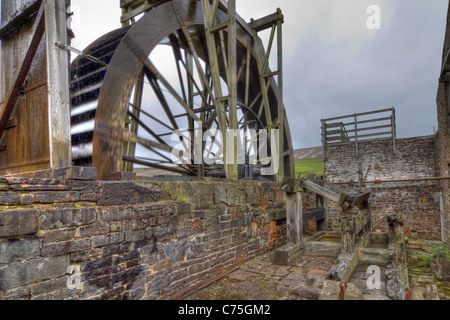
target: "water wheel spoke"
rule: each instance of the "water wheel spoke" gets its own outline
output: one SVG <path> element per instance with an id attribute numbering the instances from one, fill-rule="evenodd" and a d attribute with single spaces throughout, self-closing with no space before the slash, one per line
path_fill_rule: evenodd
<path id="1" fill-rule="evenodd" d="M 173 34 L 172 33 L 169 37 L 173 53 L 175 59 L 175 63 L 177 68 L 177 72 L 184 101 L 187 105 L 188 101 L 183 78 L 182 73 L 180 66 L 180 61 L 184 66 L 184 62 L 182 57 L 181 50 L 177 37 Z"/>
<path id="2" fill-rule="evenodd" d="M 178 125 L 174 117 L 169 105 L 166 100 L 161 88 L 158 83 L 154 78 L 152 74 L 146 70 L 145 73 L 148 80 L 164 111 L 172 126 L 171 130 L 175 130 L 178 129 Z"/>
<path id="3" fill-rule="evenodd" d="M 181 60 L 181 63 L 185 70 L 188 78 L 190 82 L 195 88 L 198 92 L 196 94 L 200 96 L 202 100 L 202 103 L 207 103 L 205 104 L 210 105 L 208 102 L 208 93 L 203 84 L 203 88 L 200 88 L 200 87 L 195 79 L 194 73 L 193 70 L 194 69 L 193 62 L 193 56 L 190 52 L 186 52 L 186 59 L 189 63 L 185 63 L 185 62 Z M 193 91 L 192 94 L 194 94 Z"/>
<path id="4" fill-rule="evenodd" d="M 140 108 L 140 113 L 141 113 L 148 117 L 154 121 L 160 124 L 170 130 L 173 130 L 173 128 L 168 125 L 160 120 L 153 116 L 147 112 L 141 109 Z M 129 104 L 134 110 L 134 108 L 138 108 L 131 103 Z"/>
<path id="5" fill-rule="evenodd" d="M 196 67 L 197 72 L 202 82 L 203 88 L 203 90 L 208 92 L 208 93 L 211 98 L 212 96 L 211 101 L 216 109 L 219 107 L 216 104 L 216 100 L 213 98 L 214 96 L 213 92 L 212 87 L 208 78 L 207 77 L 205 72 L 203 72 L 203 67 L 198 56 L 198 54 L 193 44 L 193 41 L 191 36 L 188 30 L 184 27 L 182 27 L 182 31 L 185 38 L 189 47 L 190 53 L 192 54 Z"/>
<path id="6" fill-rule="evenodd" d="M 192 119 L 197 120 L 198 120 L 198 118 L 193 111 L 176 91 L 166 78 L 161 74 L 150 60 L 151 59 L 146 59 L 144 63 L 144 69 L 158 79 L 170 93 L 186 111 Z"/>
<path id="7" fill-rule="evenodd" d="M 132 120 L 133 121 L 137 123 L 140 127 L 146 131 L 161 144 L 164 144 L 168 146 L 168 145 L 164 140 L 160 138 L 158 134 L 157 134 L 145 124 L 142 120 L 132 113 L 128 111 L 128 115 Z"/>

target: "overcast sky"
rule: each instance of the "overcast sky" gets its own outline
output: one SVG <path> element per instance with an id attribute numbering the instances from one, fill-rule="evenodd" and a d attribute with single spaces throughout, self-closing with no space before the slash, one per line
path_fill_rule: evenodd
<path id="1" fill-rule="evenodd" d="M 294 148 L 321 146 L 321 119 L 360 112 L 395 107 L 397 112 L 397 125 L 398 137 L 410 137 L 432 134 L 437 125 L 436 106 L 436 95 L 441 61 L 448 1 L 443 0 L 237 0 L 237 11 L 247 21 L 275 12 L 277 8 L 282 9 L 286 19 L 283 27 L 284 53 L 284 102 L 289 119 Z M 120 26 L 119 0 L 71 0 L 76 15 L 73 22 L 76 36 L 72 43 L 75 48 L 83 49 L 101 35 Z M 370 16 L 366 9 L 371 5 L 378 5 L 381 9 L 381 30 L 368 30 L 366 22 Z"/>

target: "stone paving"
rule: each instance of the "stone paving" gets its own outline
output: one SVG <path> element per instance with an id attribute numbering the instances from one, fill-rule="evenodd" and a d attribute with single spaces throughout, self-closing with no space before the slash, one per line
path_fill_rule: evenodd
<path id="1" fill-rule="evenodd" d="M 248 300 L 290 300 L 319 299 L 320 292 L 328 270 L 335 264 L 336 258 L 309 256 L 301 256 L 294 260 L 290 265 L 286 266 L 274 265 L 274 251 L 258 257 L 241 265 L 238 270 L 232 273 L 225 278 L 189 297 L 188 300 L 214 300 L 218 299 L 229 300 L 237 299 Z"/>
<path id="2" fill-rule="evenodd" d="M 274 265 L 274 250 L 244 263 L 237 270 L 221 280 L 187 298 L 189 300 L 318 300 L 327 273 L 336 262 L 337 258 L 306 255 L 299 256 L 292 261 L 289 266 Z M 425 286 L 431 283 L 437 284 L 441 300 L 450 300 L 450 282 L 436 282 L 430 268 L 419 268 L 409 259 L 410 284 L 413 292 L 413 300 L 419 300 L 426 299 Z M 367 280 L 369 276 L 367 272 L 368 263 L 359 263 L 349 283 L 355 285 L 362 293 L 364 300 L 390 300 L 386 292 L 386 267 L 381 266 L 381 289 L 368 289 Z M 413 254 L 409 252 L 409 258 Z"/>

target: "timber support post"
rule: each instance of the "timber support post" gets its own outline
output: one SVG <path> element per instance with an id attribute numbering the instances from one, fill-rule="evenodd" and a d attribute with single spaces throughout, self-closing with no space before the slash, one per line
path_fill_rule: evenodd
<path id="1" fill-rule="evenodd" d="M 290 260 L 304 248 L 303 235 L 303 189 L 301 185 L 301 180 L 295 179 L 285 179 L 286 184 L 283 186 L 283 190 L 286 194 L 286 217 L 287 239 L 287 244 L 275 251 L 275 264 L 284 265 L 288 265 Z"/>

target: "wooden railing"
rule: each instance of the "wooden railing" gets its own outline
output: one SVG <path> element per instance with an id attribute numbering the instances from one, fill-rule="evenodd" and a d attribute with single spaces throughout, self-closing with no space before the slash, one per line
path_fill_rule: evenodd
<path id="1" fill-rule="evenodd" d="M 360 142 L 364 142 L 382 139 L 391 139 L 393 143 L 393 149 L 394 155 L 396 148 L 396 127 L 395 108 L 391 108 L 362 113 L 357 113 L 355 114 L 326 119 L 322 119 L 322 140 L 324 148 L 335 145 L 354 143 L 355 145 L 355 153 L 358 157 L 358 145 Z M 373 117 L 374 114 L 383 116 L 377 118 Z"/>

